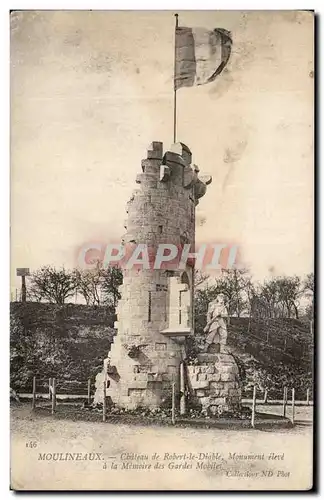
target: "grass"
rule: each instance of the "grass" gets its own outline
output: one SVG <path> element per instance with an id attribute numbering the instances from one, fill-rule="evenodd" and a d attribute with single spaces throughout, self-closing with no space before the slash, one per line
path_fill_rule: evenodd
<path id="1" fill-rule="evenodd" d="M 162 415 L 150 416 L 139 414 L 124 413 L 114 414 L 107 411 L 106 416 L 106 422 L 114 424 L 128 424 L 144 426 L 161 426 L 207 428 L 236 429 L 251 428 L 251 418 L 238 418 L 220 417 L 216 418 L 206 417 L 196 417 L 182 416 L 178 415 L 174 425 L 170 416 Z M 57 404 L 55 412 L 53 416 L 54 419 L 63 420 L 98 422 L 103 421 L 103 415 L 102 410 L 86 409 L 75 403 L 66 403 L 62 404 Z M 276 414 L 262 413 L 257 412 L 255 422 L 256 428 L 287 428 L 292 427 L 291 421 L 287 418 Z M 51 415 L 51 405 L 44 403 L 35 408 L 35 415 L 42 416 L 47 416 Z"/>

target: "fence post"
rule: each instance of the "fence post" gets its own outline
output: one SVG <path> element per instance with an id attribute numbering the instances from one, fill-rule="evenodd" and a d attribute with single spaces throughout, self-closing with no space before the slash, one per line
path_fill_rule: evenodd
<path id="1" fill-rule="evenodd" d="M 180 415 L 184 415 L 186 413 L 186 409 L 185 390 L 185 377 L 184 362 L 182 361 L 180 365 Z"/>
<path id="2" fill-rule="evenodd" d="M 309 396 L 310 392 L 308 387 L 307 389 L 306 396 L 306 402 L 307 406 L 309 406 L 310 400 Z"/>
<path id="3" fill-rule="evenodd" d="M 264 394 L 263 404 L 266 404 L 267 402 L 268 391 L 269 390 L 265 389 Z"/>
<path id="4" fill-rule="evenodd" d="M 52 380 L 53 379 L 49 378 L 49 401 L 51 401 L 51 390 Z"/>
<path id="5" fill-rule="evenodd" d="M 56 380 L 54 377 L 52 380 L 52 416 L 55 412 L 56 406 Z"/>
<path id="6" fill-rule="evenodd" d="M 36 404 L 36 376 L 34 376 L 33 379 L 33 386 L 32 403 L 32 410 L 35 410 Z"/>
<path id="7" fill-rule="evenodd" d="M 89 377 L 88 382 L 88 391 L 87 395 L 88 401 L 88 405 L 92 404 L 91 403 L 91 380 Z"/>
<path id="8" fill-rule="evenodd" d="M 286 412 L 287 398 L 287 394 L 288 390 L 287 387 L 284 387 L 283 398 L 283 416 L 286 417 Z"/>
<path id="9" fill-rule="evenodd" d="M 291 401 L 292 407 L 292 423 L 294 426 L 295 416 L 295 390 L 293 387 L 292 392 L 292 403 Z"/>
<path id="10" fill-rule="evenodd" d="M 253 394 L 252 407 L 251 424 L 252 428 L 256 427 L 255 426 L 255 420 L 256 402 L 256 386 L 254 386 L 253 389 Z"/>
<path id="11" fill-rule="evenodd" d="M 172 423 L 174 426 L 175 422 L 175 382 L 173 382 L 172 385 L 172 412 L 171 417 Z"/>
<path id="12" fill-rule="evenodd" d="M 106 380 L 104 380 L 103 385 L 103 422 L 107 421 L 106 420 Z"/>

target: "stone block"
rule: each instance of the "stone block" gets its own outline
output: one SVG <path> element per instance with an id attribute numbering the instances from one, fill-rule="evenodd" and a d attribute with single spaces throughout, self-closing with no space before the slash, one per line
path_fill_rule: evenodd
<path id="1" fill-rule="evenodd" d="M 205 391 L 201 389 L 199 389 L 195 391 L 195 393 L 197 397 L 204 397 L 205 395 Z"/>
<path id="2" fill-rule="evenodd" d="M 221 392 L 221 390 L 213 388 L 209 388 L 208 393 L 210 397 L 217 397 L 222 395 Z"/>
<path id="3" fill-rule="evenodd" d="M 209 374 L 214 374 L 215 372 L 215 368 L 214 366 L 210 364 L 211 365 L 207 365 L 206 369 L 206 373 Z"/>
<path id="4" fill-rule="evenodd" d="M 218 354 L 204 353 L 199 353 L 197 356 L 198 361 L 201 363 L 214 363 L 214 364 L 218 362 Z"/>
<path id="5" fill-rule="evenodd" d="M 142 382 L 147 381 L 147 373 L 143 372 L 137 372 L 133 379 L 134 381 L 138 382 Z"/>
<path id="6" fill-rule="evenodd" d="M 224 388 L 224 384 L 221 382 L 210 382 L 210 388 L 213 389 L 222 390 Z"/>
<path id="7" fill-rule="evenodd" d="M 186 189 L 188 189 L 192 187 L 195 178 L 194 171 L 189 167 L 185 167 L 184 170 L 184 184 L 183 184 Z"/>
<path id="8" fill-rule="evenodd" d="M 209 385 L 209 382 L 205 380 L 206 381 L 199 381 L 199 380 L 192 383 L 192 387 L 195 389 L 208 389 Z"/>
<path id="9" fill-rule="evenodd" d="M 239 405 L 241 402 L 241 397 L 239 396 L 231 396 L 229 399 L 230 404 L 235 405 Z"/>
<path id="10" fill-rule="evenodd" d="M 159 160 L 161 161 L 163 156 L 159 151 L 155 151 L 149 150 L 147 152 L 147 158 L 151 160 Z"/>
<path id="11" fill-rule="evenodd" d="M 236 388 L 237 389 L 232 388 L 234 389 L 229 388 L 231 389 L 228 389 L 228 392 L 230 396 L 238 396 L 238 398 L 241 394 L 241 390 Z"/>
<path id="12" fill-rule="evenodd" d="M 206 381 L 207 379 L 207 375 L 206 373 L 202 373 L 198 375 L 198 381 Z"/>
<path id="13" fill-rule="evenodd" d="M 227 382 L 223 385 L 229 390 L 230 389 L 237 389 L 238 385 L 238 383 L 236 382 L 230 381 L 232 382 Z"/>
<path id="14" fill-rule="evenodd" d="M 229 393 L 229 391 L 225 388 L 221 390 L 220 390 L 218 395 L 221 397 L 228 397 Z"/>
<path id="15" fill-rule="evenodd" d="M 129 381 L 129 390 L 143 390 L 147 388 L 147 381 L 133 380 L 134 381 Z"/>
<path id="16" fill-rule="evenodd" d="M 231 354 L 219 353 L 218 354 L 218 362 L 224 365 L 227 364 L 232 364 L 236 365 L 236 363 L 232 355 Z"/>
<path id="17" fill-rule="evenodd" d="M 207 395 L 207 397 L 199 397 L 199 402 L 202 406 L 203 408 L 207 408 L 209 405 L 210 399 Z"/>
<path id="18" fill-rule="evenodd" d="M 162 160 L 163 154 L 163 143 L 159 141 L 152 141 L 154 142 L 150 143 L 147 149 L 148 154 L 153 152 L 157 154 L 159 154 L 159 156 Z"/>
<path id="19" fill-rule="evenodd" d="M 227 364 L 225 365 L 220 367 L 219 369 L 224 373 L 232 373 L 236 374 L 240 372 L 239 371 L 237 365 L 231 364 L 232 365 Z"/>
<path id="20" fill-rule="evenodd" d="M 236 378 L 235 374 L 231 373 L 221 373 L 221 381 L 225 381 L 223 382 L 230 381 L 235 381 L 236 379 Z"/>
<path id="21" fill-rule="evenodd" d="M 169 180 L 171 173 L 171 171 L 169 167 L 165 165 L 161 165 L 160 168 L 159 178 L 161 182 L 165 182 Z"/>
<path id="22" fill-rule="evenodd" d="M 223 405 L 225 402 L 225 398 L 223 397 L 210 397 L 209 400 L 210 405 Z"/>
<path id="23" fill-rule="evenodd" d="M 176 153 L 169 151 L 167 151 L 164 155 L 163 160 L 163 164 L 170 166 L 171 166 L 172 169 L 174 165 L 178 165 L 184 167 L 186 166 L 186 162 L 183 157 Z"/>
<path id="24" fill-rule="evenodd" d="M 175 153 L 183 158 L 185 165 L 188 166 L 191 164 L 192 158 L 192 154 L 189 148 L 184 144 L 180 142 L 172 144 L 171 149 L 170 147 L 171 152 Z"/>

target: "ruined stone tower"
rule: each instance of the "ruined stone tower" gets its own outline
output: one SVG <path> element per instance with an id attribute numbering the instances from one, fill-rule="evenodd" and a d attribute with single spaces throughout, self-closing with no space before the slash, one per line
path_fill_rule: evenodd
<path id="1" fill-rule="evenodd" d="M 102 397 L 102 380 L 107 379 L 107 394 L 116 405 L 127 408 L 135 408 L 139 406 L 155 407 L 160 405 L 165 397 L 170 395 L 172 381 L 179 385 L 179 366 L 185 355 L 185 338 L 193 332 L 193 267 L 187 264 L 185 268 L 163 269 L 144 269 L 140 266 L 123 269 L 124 280 L 120 288 L 121 298 L 118 305 L 116 327 L 118 332 L 114 339 L 109 357 L 105 362 L 104 372 L 97 377 L 97 391 L 95 400 L 99 401 Z M 123 245 L 136 245 L 147 244 L 154 256 L 160 244 L 174 244 L 180 249 L 185 244 L 191 244 L 193 251 L 195 240 L 195 208 L 199 199 L 206 193 L 206 185 L 212 181 L 210 177 L 198 178 L 198 168 L 191 165 L 192 155 L 188 147 L 181 143 L 174 144 L 169 151 L 163 153 L 163 145 L 159 142 L 153 142 L 148 149 L 146 159 L 142 160 L 142 173 L 138 174 L 136 180 L 138 187 L 127 204 L 127 219 L 125 223 L 126 233 L 123 239 Z"/>

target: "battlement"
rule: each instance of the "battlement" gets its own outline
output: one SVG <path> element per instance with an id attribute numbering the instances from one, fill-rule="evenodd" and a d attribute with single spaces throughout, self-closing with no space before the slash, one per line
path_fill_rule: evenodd
<path id="1" fill-rule="evenodd" d="M 149 146 L 147 152 L 147 157 L 141 161 L 142 172 L 136 176 L 136 183 L 141 185 L 141 188 L 145 191 L 153 189 L 158 189 L 160 184 L 173 185 L 191 191 L 193 187 L 193 192 L 196 204 L 198 203 L 198 199 L 202 197 L 206 191 L 206 186 L 212 182 L 211 176 L 198 177 L 199 169 L 196 165 L 192 165 L 192 154 L 188 146 L 180 142 L 171 145 L 170 149 L 163 154 L 163 142 L 153 141 Z"/>

